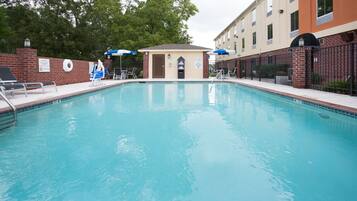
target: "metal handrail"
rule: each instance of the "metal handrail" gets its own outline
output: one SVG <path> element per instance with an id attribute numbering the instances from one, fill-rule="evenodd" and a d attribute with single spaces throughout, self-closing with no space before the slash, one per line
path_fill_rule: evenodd
<path id="1" fill-rule="evenodd" d="M 11 103 L 1 91 L 0 94 L 0 95 L 10 107 L 12 110 L 14 114 L 14 119 L 16 122 L 17 114 L 17 110 L 14 104 Z"/>

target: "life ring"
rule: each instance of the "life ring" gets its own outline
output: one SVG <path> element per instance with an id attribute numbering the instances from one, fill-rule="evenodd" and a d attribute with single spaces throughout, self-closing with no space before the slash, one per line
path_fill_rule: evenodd
<path id="1" fill-rule="evenodd" d="M 71 72 L 73 69 L 73 62 L 71 60 L 67 59 L 66 58 L 63 62 L 63 70 L 66 72 Z"/>

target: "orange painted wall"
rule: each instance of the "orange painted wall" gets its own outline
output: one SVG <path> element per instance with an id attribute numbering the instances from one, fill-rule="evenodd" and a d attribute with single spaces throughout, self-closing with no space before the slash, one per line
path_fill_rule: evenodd
<path id="1" fill-rule="evenodd" d="M 301 33 L 313 33 L 317 32 L 337 26 L 345 24 L 350 22 L 357 21 L 357 0 L 333 0 L 333 20 L 329 22 L 317 26 L 317 16 L 316 12 L 317 8 L 317 0 L 299 0 L 299 16 L 300 26 L 299 28 Z"/>

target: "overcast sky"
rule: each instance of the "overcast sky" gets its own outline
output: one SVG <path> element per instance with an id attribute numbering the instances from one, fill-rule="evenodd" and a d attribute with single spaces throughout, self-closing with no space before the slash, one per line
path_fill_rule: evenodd
<path id="1" fill-rule="evenodd" d="M 193 38 L 193 44 L 210 48 L 215 48 L 214 39 L 223 29 L 227 26 L 246 8 L 255 0 L 190 0 L 199 8 L 199 13 L 190 19 L 188 23 L 189 27 L 189 33 Z"/>

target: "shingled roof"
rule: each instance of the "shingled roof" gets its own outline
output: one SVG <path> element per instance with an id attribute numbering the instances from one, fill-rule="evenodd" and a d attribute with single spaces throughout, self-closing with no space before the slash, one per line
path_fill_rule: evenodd
<path id="1" fill-rule="evenodd" d="M 144 48 L 139 50 L 139 52 L 154 51 L 160 51 L 173 50 L 177 51 L 181 50 L 186 51 L 211 51 L 211 49 L 210 48 L 206 48 L 204 47 L 187 44 L 162 44 L 164 45 L 160 45 L 151 47 Z"/>

